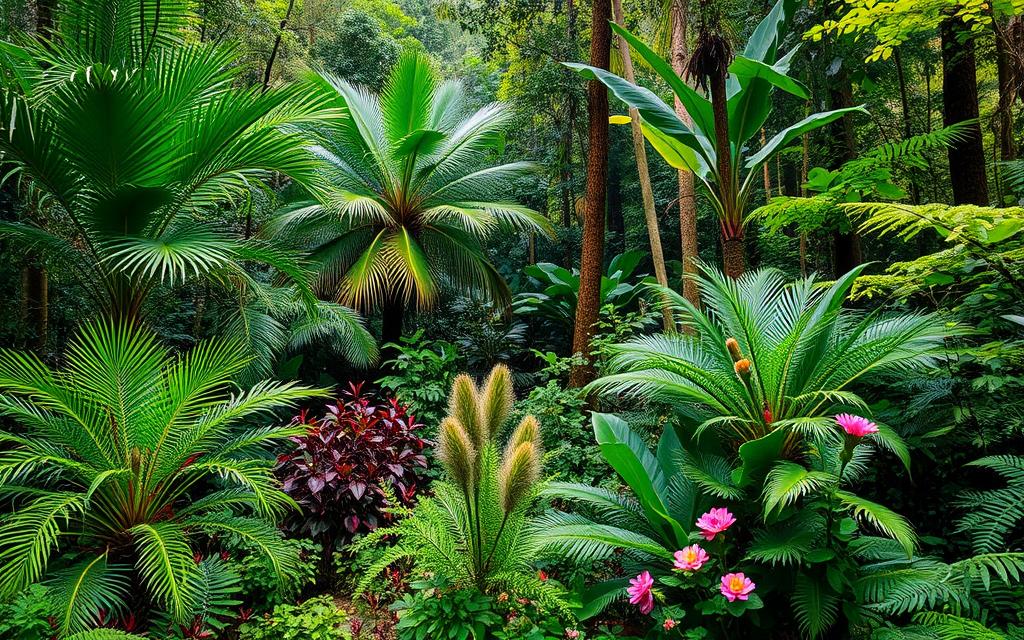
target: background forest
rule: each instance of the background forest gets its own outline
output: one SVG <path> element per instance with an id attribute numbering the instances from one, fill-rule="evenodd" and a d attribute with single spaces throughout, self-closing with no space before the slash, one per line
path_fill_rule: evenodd
<path id="1" fill-rule="evenodd" d="M 157 638 L 330 639 L 929 638 L 1024 638 L 1024 158 L 1024 4 L 1019 0 L 610 0 L 0 0 L 0 290 L 8 304 L 0 319 L 0 640 Z"/>

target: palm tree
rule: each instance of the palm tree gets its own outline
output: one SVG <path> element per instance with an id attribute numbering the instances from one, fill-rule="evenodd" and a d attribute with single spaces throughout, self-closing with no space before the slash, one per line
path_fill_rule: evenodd
<path id="1" fill-rule="evenodd" d="M 7 449 L 0 457 L 0 495 L 6 508 L 0 519 L 0 598 L 47 577 L 58 632 L 63 636 L 96 626 L 103 611 L 110 620 L 139 605 L 165 610 L 171 623 L 190 623 L 207 608 L 206 598 L 213 593 L 219 567 L 193 559 L 197 548 L 216 547 L 216 536 L 240 538 L 266 555 L 280 576 L 287 575 L 292 559 L 274 523 L 294 504 L 281 490 L 272 472 L 275 461 L 266 448 L 296 433 L 296 427 L 256 426 L 272 411 L 323 392 L 291 383 L 264 381 L 245 391 L 231 393 L 230 381 L 249 361 L 243 344 L 235 339 L 201 343 L 188 353 L 174 358 L 149 333 L 128 324 L 103 323 L 84 325 L 67 350 L 65 368 L 56 372 L 32 355 L 0 349 L 0 414 L 8 419 L 0 435 Z"/>
<path id="2" fill-rule="evenodd" d="M 949 327 L 936 314 L 910 313 L 886 317 L 841 307 L 863 265 L 846 274 L 829 287 L 818 286 L 813 277 L 791 283 L 776 269 L 762 269 L 734 279 L 706 266 L 696 281 L 707 310 L 703 312 L 674 291 L 661 291 L 671 300 L 676 316 L 693 334 L 646 336 L 612 347 L 611 374 L 596 381 L 593 386 L 606 392 L 671 403 L 698 434 L 711 427 L 720 431 L 734 448 L 757 440 L 779 452 L 793 451 L 802 434 L 831 428 L 830 416 L 847 409 L 867 410 L 866 403 L 849 388 L 866 374 L 879 371 L 905 371 L 929 367 L 944 355 L 944 338 L 959 331 Z M 886 429 L 879 437 L 899 450 L 895 435 Z"/>
<path id="3" fill-rule="evenodd" d="M 248 193 L 253 184 L 276 171 L 300 181 L 311 178 L 316 163 L 292 125 L 325 117 L 323 96 L 301 84 L 265 91 L 234 88 L 240 67 L 235 49 L 187 40 L 192 3 L 185 0 L 79 0 L 64 4 L 48 37 L 0 46 L 0 153 L 42 207 L 46 220 L 0 223 L 0 234 L 36 252 L 77 280 L 102 311 L 116 318 L 139 319 L 146 296 L 158 285 L 199 277 L 234 286 L 252 284 L 243 262 L 267 263 L 299 283 L 309 275 L 293 254 L 263 242 L 245 241 L 201 221 L 204 213 Z"/>
<path id="4" fill-rule="evenodd" d="M 413 299 L 420 308 L 429 308 L 437 298 L 443 282 L 463 291 L 482 291 L 504 304 L 510 299 L 507 285 L 485 254 L 483 240 L 498 228 L 532 228 L 550 232 L 550 223 L 539 214 L 515 203 L 497 200 L 513 180 L 534 169 L 530 163 L 518 162 L 493 166 L 486 164 L 509 120 L 509 112 L 496 103 L 469 114 L 460 83 L 440 80 L 425 55 L 409 52 L 396 63 L 379 97 L 324 72 L 321 82 L 345 115 L 326 125 L 308 127 L 317 141 L 314 151 L 324 161 L 316 203 L 305 203 L 283 213 L 265 231 L 276 238 L 307 243 L 322 273 L 320 288 L 342 302 L 366 309 L 383 309 L 383 340 L 394 342 L 400 337 L 404 312 Z"/>
<path id="5" fill-rule="evenodd" d="M 664 159 L 675 168 L 692 172 L 705 186 L 707 196 L 719 219 L 726 272 L 735 277 L 744 271 L 742 242 L 748 198 L 763 166 L 795 139 L 855 111 L 864 111 L 862 107 L 851 107 L 813 114 L 781 130 L 754 153 L 748 145 L 764 126 L 771 111 L 771 96 L 776 88 L 805 99 L 810 98 L 806 88 L 787 75 L 795 49 L 783 54 L 779 50 L 795 6 L 793 0 L 778 0 L 771 12 L 756 28 L 741 53 L 732 57 L 725 41 L 715 30 L 714 3 L 702 4 L 705 15 L 698 44 L 688 64 L 691 76 L 708 79 L 705 97 L 692 89 L 668 63 L 630 32 L 613 24 L 612 29 L 626 40 L 670 87 L 692 121 L 688 123 L 670 106 L 653 93 L 601 68 L 566 62 L 584 77 L 602 82 L 621 100 L 639 112 L 644 135 Z"/>

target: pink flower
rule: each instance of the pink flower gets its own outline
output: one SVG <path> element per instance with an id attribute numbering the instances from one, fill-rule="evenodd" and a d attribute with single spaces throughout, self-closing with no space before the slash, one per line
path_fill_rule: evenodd
<path id="1" fill-rule="evenodd" d="M 755 589 L 756 585 L 741 572 L 725 574 L 721 579 L 720 591 L 730 603 L 736 600 L 746 601 L 750 593 Z"/>
<path id="2" fill-rule="evenodd" d="M 664 621 L 663 625 L 663 629 L 667 631 L 673 629 L 677 624 L 675 620 L 671 618 L 669 618 Z"/>
<path id="3" fill-rule="evenodd" d="M 654 600 L 651 590 L 654 584 L 654 580 L 648 571 L 645 570 L 637 576 L 629 581 L 631 586 L 627 588 L 627 592 L 630 597 L 629 603 L 638 605 L 641 613 L 645 615 L 651 612 L 654 606 Z"/>
<path id="4" fill-rule="evenodd" d="M 849 414 L 839 414 L 835 416 L 836 422 L 844 429 L 847 434 L 859 438 L 879 431 L 877 425 L 866 418 Z"/>
<path id="5" fill-rule="evenodd" d="M 733 515 L 725 508 L 712 508 L 710 511 L 704 514 L 697 520 L 696 525 L 701 531 L 701 535 L 708 541 L 713 540 L 716 535 L 726 530 L 736 521 Z"/>
<path id="6" fill-rule="evenodd" d="M 687 547 L 674 553 L 674 567 L 679 570 L 686 571 L 697 571 L 710 559 L 706 551 L 696 544 Z"/>
<path id="7" fill-rule="evenodd" d="M 580 638 L 580 631 L 573 629 L 565 629 L 565 636 L 570 640 L 574 640 Z"/>

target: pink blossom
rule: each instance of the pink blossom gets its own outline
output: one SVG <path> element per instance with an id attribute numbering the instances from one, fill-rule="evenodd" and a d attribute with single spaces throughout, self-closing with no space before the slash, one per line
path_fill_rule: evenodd
<path id="1" fill-rule="evenodd" d="M 836 422 L 844 429 L 847 434 L 859 438 L 879 431 L 877 425 L 866 418 L 849 414 L 839 414 L 835 416 Z"/>
<path id="2" fill-rule="evenodd" d="M 741 572 L 737 573 L 730 573 L 722 576 L 720 590 L 723 596 L 730 602 L 737 600 L 746 601 L 750 593 L 755 589 L 756 585 Z"/>
<path id="3" fill-rule="evenodd" d="M 580 631 L 573 629 L 565 629 L 565 637 L 570 640 L 574 640 L 580 638 Z"/>
<path id="4" fill-rule="evenodd" d="M 627 588 L 627 592 L 630 597 L 629 603 L 638 605 L 641 613 L 645 615 L 651 612 L 654 606 L 654 600 L 651 590 L 654 584 L 654 580 L 648 571 L 645 570 L 634 578 L 630 580 L 630 587 Z"/>
<path id="5" fill-rule="evenodd" d="M 671 618 L 669 618 L 664 621 L 663 625 L 663 629 L 667 631 L 673 629 L 677 624 L 675 620 Z"/>
<path id="6" fill-rule="evenodd" d="M 674 553 L 674 567 L 679 570 L 686 571 L 697 571 L 710 559 L 705 550 L 698 545 L 694 544 L 686 547 Z"/>
<path id="7" fill-rule="evenodd" d="M 712 508 L 710 511 L 704 514 L 697 520 L 696 525 L 701 531 L 701 536 L 710 541 L 714 539 L 717 534 L 722 532 L 729 528 L 736 520 L 733 515 L 725 508 Z"/>

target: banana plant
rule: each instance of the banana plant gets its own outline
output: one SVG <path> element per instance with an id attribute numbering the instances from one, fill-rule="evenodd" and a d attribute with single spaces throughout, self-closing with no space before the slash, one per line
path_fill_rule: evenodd
<path id="1" fill-rule="evenodd" d="M 755 151 L 749 143 L 764 127 L 772 107 L 772 95 L 777 88 L 804 100 L 811 98 L 808 89 L 787 74 L 798 46 L 781 55 L 779 49 L 786 32 L 787 24 L 797 5 L 793 0 L 779 0 L 768 15 L 757 27 L 743 50 L 729 65 L 726 89 L 728 125 L 716 124 L 712 101 L 688 85 L 673 69 L 671 65 L 628 30 L 615 24 L 610 25 L 668 85 L 685 108 L 692 124 L 680 118 L 672 106 L 647 89 L 636 85 L 606 70 L 583 64 L 565 63 L 585 78 L 603 83 L 623 102 L 638 111 L 644 136 L 664 159 L 675 169 L 690 171 L 704 184 L 709 199 L 719 218 L 723 246 L 738 251 L 727 251 L 726 273 L 737 277 L 743 270 L 742 240 L 748 200 L 762 167 L 795 139 L 851 113 L 866 112 L 862 105 L 813 114 L 784 128 Z M 725 128 L 731 157 L 729 163 L 719 163 L 716 131 Z M 723 175 L 721 166 L 729 166 L 728 175 Z M 629 122 L 628 118 L 617 118 L 616 122 Z"/>

